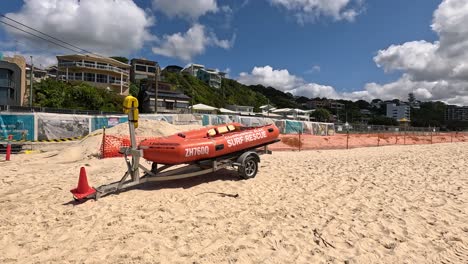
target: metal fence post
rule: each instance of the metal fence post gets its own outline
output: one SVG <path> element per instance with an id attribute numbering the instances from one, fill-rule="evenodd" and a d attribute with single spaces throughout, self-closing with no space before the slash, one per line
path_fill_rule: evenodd
<path id="1" fill-rule="evenodd" d="M 299 153 L 301 150 L 301 142 L 302 144 L 301 138 L 301 134 L 303 133 L 299 132 L 299 144 L 298 142 Z"/>
<path id="2" fill-rule="evenodd" d="M 101 153 L 101 159 L 104 159 L 105 157 L 106 141 L 106 133 L 105 135 L 106 126 L 103 126 L 103 134 L 101 146 L 102 146 Z"/>
<path id="3" fill-rule="evenodd" d="M 430 131 L 430 139 L 432 145 L 433 143 L 433 133 L 434 132 Z"/>
<path id="4" fill-rule="evenodd" d="M 404 136 L 404 145 L 406 145 L 406 129 L 405 127 Z"/>
<path id="5" fill-rule="evenodd" d="M 8 139 L 6 151 L 6 156 L 5 160 L 8 161 L 10 161 L 11 151 L 11 141 L 13 140 L 13 136 L 12 135 L 8 135 Z"/>
<path id="6" fill-rule="evenodd" d="M 346 145 L 346 149 L 349 149 L 349 129 L 347 129 L 347 138 Z"/>

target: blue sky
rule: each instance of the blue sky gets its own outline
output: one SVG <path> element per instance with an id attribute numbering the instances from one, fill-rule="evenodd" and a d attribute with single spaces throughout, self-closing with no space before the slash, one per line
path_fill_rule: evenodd
<path id="1" fill-rule="evenodd" d="M 138 22 L 145 31 L 133 40 L 134 44 L 125 47 L 125 41 L 108 43 L 97 36 L 85 42 L 86 34 L 75 40 L 66 32 L 51 29 L 32 19 L 27 19 L 34 11 L 25 11 L 21 7 L 40 0 L 11 0 L 0 2 L 0 11 L 20 15 L 14 18 L 28 20 L 23 21 L 48 33 L 82 47 L 109 55 L 119 55 L 131 57 L 143 57 L 158 61 L 163 67 L 172 64 L 184 66 L 190 62 L 200 63 L 212 68 L 223 70 L 229 69 L 229 76 L 247 84 L 260 83 L 300 95 L 371 99 L 377 97 L 406 97 L 407 92 L 416 90 L 421 99 L 453 101 L 453 103 L 466 103 L 468 94 L 455 92 L 449 96 L 443 96 L 435 85 L 427 86 L 432 80 L 420 79 L 407 58 L 429 47 L 420 43 L 413 50 L 408 48 L 412 42 L 423 40 L 435 48 L 441 35 L 450 29 L 435 31 L 430 26 L 436 23 L 434 15 L 442 3 L 463 5 L 464 0 L 395 0 L 389 1 L 367 0 L 351 0 L 345 1 L 325 0 L 311 11 L 306 11 L 307 5 L 315 1 L 303 0 L 255 0 L 245 1 L 223 0 L 188 1 L 178 0 L 116 0 L 133 3 L 153 21 L 148 27 L 147 20 Z M 49 54 L 68 53 L 50 45 L 39 49 L 20 34 L 6 31 L 4 26 L 0 33 L 0 43 L 10 43 L 15 40 L 26 43 L 18 48 L 21 54 L 38 53 L 45 57 Z M 190 44 L 190 38 L 185 35 L 189 29 L 205 35 L 198 48 Z M 119 17 L 110 16 L 106 19 L 97 21 L 88 20 L 81 23 L 106 23 L 119 25 Z M 343 7 L 327 13 L 328 4 L 334 2 L 347 2 Z M 182 38 L 187 37 L 186 42 L 171 41 L 164 37 L 179 34 Z M 133 35 L 131 30 L 120 33 L 117 29 L 114 35 L 119 37 Z M 349 9 L 357 13 L 349 20 L 344 16 Z M 178 7 L 170 13 L 164 8 L 164 4 Z M 1 48 L 5 51 L 15 50 L 11 45 L 3 44 Z M 408 89 L 393 89 L 391 86 L 407 85 Z M 122 19 L 129 28 L 133 21 Z M 396 45 L 398 50 L 389 50 L 390 45 Z M 65 6 L 54 11 L 64 13 Z M 446 12 L 459 12 L 448 7 Z M 306 17 L 305 21 L 299 21 L 298 16 Z M 111 48 L 102 50 L 103 43 Z M 104 0 L 94 0 L 95 6 Z M 55 0 L 41 0 L 53 4 Z M 113 27 L 104 27 L 104 33 Z M 191 3 L 193 8 L 184 8 Z M 103 3 L 102 10 L 107 10 Z M 440 78 L 441 83 L 447 78 Z M 466 11 L 462 16 L 467 17 Z"/>

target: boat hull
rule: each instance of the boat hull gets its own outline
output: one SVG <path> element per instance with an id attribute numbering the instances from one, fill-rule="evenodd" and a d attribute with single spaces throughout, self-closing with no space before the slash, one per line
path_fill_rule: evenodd
<path id="1" fill-rule="evenodd" d="M 143 153 L 143 158 L 150 161 L 160 164 L 166 164 L 170 165 L 187 163 L 219 157 L 245 150 L 273 143 L 278 141 L 279 130 L 274 124 L 252 128 L 245 127 L 237 123 L 232 123 L 224 125 L 207 127 L 202 129 L 189 131 L 176 134 L 171 136 L 142 141 L 139 146 Z M 216 131 L 216 135 L 208 135 L 210 130 Z M 226 132 L 227 127 L 235 127 L 235 130 L 230 130 Z"/>

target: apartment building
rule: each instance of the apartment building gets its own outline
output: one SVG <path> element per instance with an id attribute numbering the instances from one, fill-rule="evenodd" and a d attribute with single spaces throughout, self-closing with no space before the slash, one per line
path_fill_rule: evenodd
<path id="1" fill-rule="evenodd" d="M 131 68 L 130 69 L 130 78 L 132 83 L 137 83 L 142 80 L 145 79 L 152 79 L 154 80 L 156 74 L 157 74 L 161 73 L 159 64 L 155 61 L 152 61 L 144 59 L 137 59 L 135 58 L 130 61 Z M 159 81 L 159 77 L 158 75 L 158 79 Z"/>
<path id="2" fill-rule="evenodd" d="M 164 82 L 158 82 L 157 105 L 157 113 L 187 113 L 191 98 L 183 93 L 182 91 L 174 91 L 172 88 L 172 84 Z M 140 91 L 138 97 L 140 104 L 140 109 L 141 113 L 153 113 L 155 108 L 155 95 L 156 97 L 155 84 L 154 79 L 152 80 L 147 79 L 140 82 Z"/>
<path id="3" fill-rule="evenodd" d="M 25 79 L 26 73 L 26 62 L 24 57 L 15 55 L 14 57 L 3 57 L 0 63 L 0 105 L 22 106 L 25 102 L 28 97 L 26 97 L 26 84 Z"/>
<path id="4" fill-rule="evenodd" d="M 448 121 L 468 121 L 468 106 L 461 106 L 453 105 L 449 105 L 446 107 L 445 116 L 445 120 Z"/>
<path id="5" fill-rule="evenodd" d="M 183 69 L 183 68 L 177 65 L 169 65 L 165 67 L 162 71 L 163 72 L 176 73 L 180 73 Z"/>
<path id="6" fill-rule="evenodd" d="M 328 108 L 341 110 L 345 108 L 345 105 L 341 103 L 337 102 L 333 100 L 309 100 L 311 101 L 307 101 L 305 106 L 310 109 L 324 108 Z"/>
<path id="7" fill-rule="evenodd" d="M 254 108 L 253 106 L 249 106 L 233 105 L 226 105 L 226 109 L 233 111 L 237 113 L 250 114 L 254 113 Z"/>
<path id="8" fill-rule="evenodd" d="M 190 74 L 191 75 L 198 78 L 199 79 L 206 83 L 211 87 L 219 89 L 221 86 L 222 79 L 225 78 L 226 73 L 217 71 L 217 70 L 205 68 L 205 66 L 200 64 L 191 64 L 182 70 L 182 73 Z"/>
<path id="9" fill-rule="evenodd" d="M 36 82 L 41 82 L 41 81 L 46 79 L 49 77 L 48 74 L 47 70 L 43 69 L 33 66 L 33 83 Z M 29 88 L 31 79 L 31 65 L 27 64 L 26 65 L 26 87 Z"/>
<path id="10" fill-rule="evenodd" d="M 411 108 L 410 106 L 406 104 L 402 104 L 398 105 L 394 103 L 387 103 L 386 106 L 386 116 L 394 119 L 399 120 L 404 118 L 408 120 L 410 120 L 410 114 Z"/>
<path id="11" fill-rule="evenodd" d="M 197 77 L 198 70 L 206 68 L 204 67 L 206 66 L 199 64 L 191 64 L 182 70 L 182 73 L 186 73 L 191 75 L 195 77 Z"/>
<path id="12" fill-rule="evenodd" d="M 71 81 L 82 81 L 90 84 L 96 87 L 109 89 L 123 95 L 129 95 L 130 65 L 121 62 L 113 59 L 99 56 L 92 54 L 74 54 L 70 55 L 57 56 L 58 63 L 57 76 L 58 80 Z"/>
<path id="13" fill-rule="evenodd" d="M 197 78 L 208 84 L 209 86 L 217 89 L 221 88 L 222 77 L 221 76 L 218 72 L 212 69 L 201 69 L 197 71 Z"/>

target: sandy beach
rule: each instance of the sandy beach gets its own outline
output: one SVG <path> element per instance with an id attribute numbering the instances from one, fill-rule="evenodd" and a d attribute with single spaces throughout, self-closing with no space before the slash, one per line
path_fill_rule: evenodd
<path id="1" fill-rule="evenodd" d="M 139 188 L 76 205 L 69 190 L 76 186 L 81 165 L 85 166 L 90 184 L 96 187 L 119 179 L 126 170 L 123 158 L 99 159 L 92 154 L 100 144 L 97 136 L 88 140 L 89 145 L 70 144 L 64 149 L 50 149 L 42 153 L 13 155 L 12 162 L 0 162 L 0 263 L 7 263 L 456 263 L 468 263 L 468 143 L 452 143 L 428 145 L 390 146 L 344 150 L 324 150 L 293 152 L 278 152 L 263 156 L 259 173 L 255 179 L 240 181 L 235 171 L 222 171 L 201 177 L 162 183 L 149 183 Z"/>

